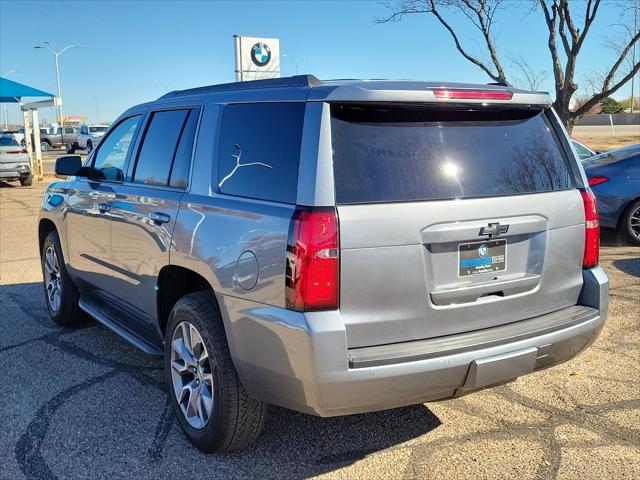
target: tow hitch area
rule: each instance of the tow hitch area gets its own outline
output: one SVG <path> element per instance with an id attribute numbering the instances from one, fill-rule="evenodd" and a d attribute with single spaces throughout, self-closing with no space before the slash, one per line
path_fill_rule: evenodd
<path id="1" fill-rule="evenodd" d="M 466 380 L 462 387 L 456 392 L 456 396 L 478 389 L 487 387 L 509 381 L 533 371 L 535 367 L 538 351 L 538 347 L 531 347 L 529 348 L 476 360 L 471 363 Z"/>

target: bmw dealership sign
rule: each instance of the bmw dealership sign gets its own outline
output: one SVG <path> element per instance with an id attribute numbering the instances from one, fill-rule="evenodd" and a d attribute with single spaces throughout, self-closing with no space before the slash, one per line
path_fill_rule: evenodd
<path id="1" fill-rule="evenodd" d="M 279 39 L 251 37 L 236 35 L 234 36 L 236 65 L 236 80 L 241 81 L 271 78 L 276 78 L 280 76 Z"/>

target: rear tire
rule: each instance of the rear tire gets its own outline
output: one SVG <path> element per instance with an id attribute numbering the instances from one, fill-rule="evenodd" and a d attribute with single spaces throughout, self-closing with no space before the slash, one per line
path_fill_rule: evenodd
<path id="1" fill-rule="evenodd" d="M 621 219 L 620 229 L 628 242 L 635 245 L 640 245 L 640 200 L 637 200 L 627 207 Z"/>
<path id="2" fill-rule="evenodd" d="M 184 296 L 175 305 L 170 315 L 165 336 L 165 370 L 171 404 L 182 430 L 194 446 L 208 453 L 229 451 L 242 448 L 254 442 L 261 433 L 266 418 L 267 404 L 250 397 L 238 377 L 232 361 L 227 342 L 222 319 L 212 293 L 203 291 Z M 202 418 L 189 414 L 193 395 L 197 413 L 209 411 L 208 415 L 202 414 Z M 187 338 L 192 345 L 188 346 L 181 338 Z M 196 333 L 192 334 L 192 326 Z"/>
<path id="3" fill-rule="evenodd" d="M 47 307 L 52 320 L 58 325 L 64 327 L 70 327 L 82 324 L 85 317 L 79 306 L 79 293 L 68 274 L 63 256 L 59 236 L 55 230 L 49 233 L 43 242 L 41 256 L 41 264 L 43 272 L 45 296 Z"/>
<path id="4" fill-rule="evenodd" d="M 50 147 L 49 143 L 45 141 L 44 141 L 40 143 L 41 147 L 41 151 L 48 151 Z"/>
<path id="5" fill-rule="evenodd" d="M 67 144 L 66 143 L 65 148 L 67 154 L 71 154 L 75 153 L 75 144 Z"/>
<path id="6" fill-rule="evenodd" d="M 89 141 L 91 140 L 87 141 L 86 146 L 87 153 L 91 153 L 91 152 L 93 149 L 93 145 L 91 141 Z"/>
<path id="7" fill-rule="evenodd" d="M 31 186 L 33 182 L 33 175 L 31 174 L 27 175 L 29 176 L 20 179 L 20 182 L 21 186 Z"/>

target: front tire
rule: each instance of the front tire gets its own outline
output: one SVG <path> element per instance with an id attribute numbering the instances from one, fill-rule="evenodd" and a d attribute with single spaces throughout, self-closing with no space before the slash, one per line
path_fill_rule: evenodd
<path id="1" fill-rule="evenodd" d="M 266 418 L 267 404 L 250 397 L 238 377 L 231 358 L 221 317 L 213 294 L 209 292 L 197 292 L 183 297 L 176 303 L 170 315 L 165 336 L 165 370 L 171 404 L 183 432 L 196 447 L 208 453 L 229 451 L 242 448 L 254 442 L 261 432 Z"/>
<path id="2" fill-rule="evenodd" d="M 40 143 L 41 147 L 41 151 L 45 151 L 45 152 L 49 150 L 50 146 L 48 142 L 44 141 Z"/>
<path id="3" fill-rule="evenodd" d="M 629 205 L 622 216 L 620 228 L 628 242 L 635 245 L 640 245 L 640 200 L 638 200 Z"/>
<path id="4" fill-rule="evenodd" d="M 82 323 L 84 316 L 79 307 L 79 293 L 68 274 L 63 256 L 59 236 L 55 230 L 48 234 L 42 246 L 41 263 L 43 272 L 45 296 L 47 307 L 52 320 L 58 325 L 64 327 L 70 327 Z"/>
<path id="5" fill-rule="evenodd" d="M 89 140 L 88 142 L 87 140 L 86 147 L 87 153 L 91 153 L 91 152 L 93 149 L 93 145 L 91 140 Z"/>

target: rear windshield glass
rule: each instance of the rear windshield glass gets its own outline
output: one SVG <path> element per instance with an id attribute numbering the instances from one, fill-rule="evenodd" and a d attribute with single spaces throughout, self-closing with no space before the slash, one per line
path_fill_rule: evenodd
<path id="1" fill-rule="evenodd" d="M 12 137 L 0 137 L 0 146 L 18 146 L 18 144 L 16 140 Z"/>
<path id="2" fill-rule="evenodd" d="M 432 200 L 497 196 L 536 193 L 573 188 L 573 182 L 567 162 L 557 138 L 544 113 L 537 110 L 450 110 L 400 107 L 394 106 L 366 106 L 333 104 L 332 109 L 332 139 L 336 196 L 337 204 Z"/>

